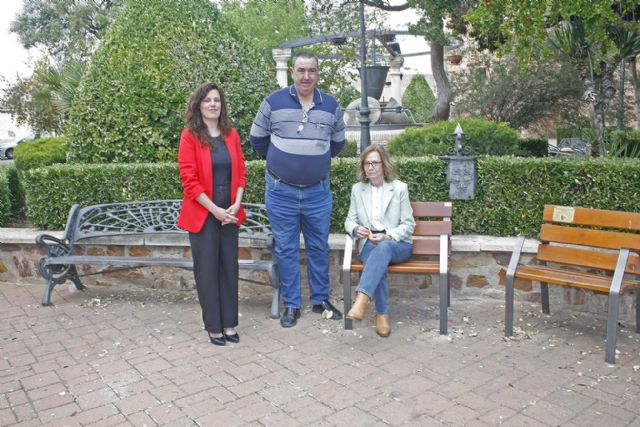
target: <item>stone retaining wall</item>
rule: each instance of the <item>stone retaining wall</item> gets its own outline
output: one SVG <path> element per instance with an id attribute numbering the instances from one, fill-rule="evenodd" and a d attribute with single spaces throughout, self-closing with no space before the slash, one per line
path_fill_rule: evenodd
<path id="1" fill-rule="evenodd" d="M 508 263 L 515 239 L 480 236 L 454 236 L 452 240 L 452 254 L 450 262 L 452 295 L 452 304 L 456 304 L 456 299 L 469 295 L 500 299 L 504 298 L 505 269 Z M 45 282 L 38 272 L 38 260 L 45 254 L 34 242 L 38 231 L 29 229 L 0 229 L 0 287 L 3 282 L 43 285 L 43 290 Z M 104 273 L 82 277 L 83 283 L 89 286 L 106 286 L 122 284 L 172 290 L 189 290 L 194 288 L 192 272 L 177 268 L 145 268 L 121 270 L 116 267 L 84 266 L 79 270 L 81 274 Z M 171 235 L 148 238 L 115 238 L 104 244 L 88 244 L 82 247 L 85 253 L 95 255 L 163 256 L 191 257 L 187 235 Z M 413 298 L 430 298 L 437 302 L 437 277 L 412 274 L 390 274 L 390 297 L 402 299 Z M 550 286 L 551 310 L 559 306 L 569 305 L 572 309 L 606 314 L 608 297 L 568 287 Z M 332 293 L 336 303 L 343 296 L 340 278 L 344 241 L 344 235 L 330 235 L 330 252 Z M 540 301 L 540 287 L 528 280 L 517 280 L 516 285 L 516 299 L 536 302 Z M 240 257 L 246 259 L 268 259 L 272 254 L 263 247 L 252 247 L 241 241 Z M 620 319 L 632 325 L 634 321 L 633 295 L 628 294 L 622 299 Z M 522 263 L 527 263 L 533 258 L 537 245 L 534 240 L 527 240 L 523 249 Z M 268 283 L 268 278 L 264 272 L 250 272 L 241 270 L 241 277 Z M 306 286 L 306 260 L 302 252 L 301 259 L 303 286 Z M 62 232 L 48 232 L 60 238 Z M 352 284 L 357 284 L 357 276 L 354 272 Z"/>

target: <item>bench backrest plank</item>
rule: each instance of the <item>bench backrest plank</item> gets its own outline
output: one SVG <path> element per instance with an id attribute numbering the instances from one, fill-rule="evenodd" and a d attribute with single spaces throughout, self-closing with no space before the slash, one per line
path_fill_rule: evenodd
<path id="1" fill-rule="evenodd" d="M 451 202 L 412 202 L 411 204 L 416 225 L 413 234 L 413 255 L 439 255 L 440 251 L 440 244 L 439 239 L 441 234 L 446 234 L 450 238 L 452 231 L 452 224 L 451 220 L 452 214 L 452 206 Z"/>
<path id="2" fill-rule="evenodd" d="M 608 210 L 545 205 L 543 217 L 544 223 L 541 228 L 540 237 L 542 242 L 538 248 L 537 259 L 542 261 L 600 269 L 613 272 L 616 267 L 618 252 L 621 248 L 628 248 L 636 251 L 640 250 L 640 218 L 640 213 L 614 211 Z M 632 252 L 627 260 L 626 272 L 636 274 L 640 273 L 640 256 Z"/>

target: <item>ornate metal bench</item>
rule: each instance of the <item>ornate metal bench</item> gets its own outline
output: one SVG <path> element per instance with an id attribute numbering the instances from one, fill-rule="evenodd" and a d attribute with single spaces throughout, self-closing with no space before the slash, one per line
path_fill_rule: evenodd
<path id="1" fill-rule="evenodd" d="M 79 277 L 103 273 L 97 272 L 82 275 L 78 274 L 77 264 L 120 266 L 124 269 L 155 266 L 193 269 L 192 259 L 179 257 L 148 257 L 96 255 L 87 255 L 78 250 L 78 244 L 99 244 L 101 239 L 117 236 L 140 236 L 145 237 L 161 234 L 187 234 L 177 227 L 176 222 L 181 204 L 181 200 L 162 200 L 107 204 L 82 207 L 74 205 L 70 210 L 62 240 L 48 234 L 40 234 L 35 241 L 46 249 L 47 256 L 41 258 L 38 267 L 39 272 L 48 281 L 42 299 L 42 305 L 51 305 L 51 294 L 55 286 L 70 280 L 78 290 L 86 289 Z M 250 239 L 272 250 L 273 240 L 264 205 L 254 204 L 244 204 L 247 217 L 240 230 L 240 239 Z M 266 271 L 269 277 L 269 284 L 273 289 L 271 312 L 271 318 L 279 318 L 279 279 L 277 265 L 274 260 L 239 259 L 239 269 Z M 267 284 L 242 277 L 241 280 L 253 283 Z"/>

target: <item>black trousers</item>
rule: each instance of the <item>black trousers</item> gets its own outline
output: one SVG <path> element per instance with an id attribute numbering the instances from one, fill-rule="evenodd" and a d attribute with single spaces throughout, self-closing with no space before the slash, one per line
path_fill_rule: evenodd
<path id="1" fill-rule="evenodd" d="M 238 238 L 239 230 L 237 226 L 232 224 L 223 226 L 213 215 L 209 214 L 202 229 L 199 233 L 189 233 L 194 269 L 194 275 L 205 328 L 210 333 L 222 333 L 224 328 L 232 328 L 238 325 Z M 229 207 L 230 195 L 228 186 L 214 186 L 213 201 L 219 207 L 225 208 Z"/>

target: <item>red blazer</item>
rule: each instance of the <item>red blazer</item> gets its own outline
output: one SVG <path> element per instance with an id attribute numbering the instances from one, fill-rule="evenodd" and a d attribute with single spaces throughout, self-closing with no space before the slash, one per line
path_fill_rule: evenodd
<path id="1" fill-rule="evenodd" d="M 178 227 L 193 233 L 199 232 L 202 228 L 209 211 L 194 199 L 203 192 L 212 200 L 212 186 L 213 174 L 209 145 L 202 145 L 197 137 L 189 129 L 184 129 L 181 134 L 178 155 L 178 161 L 180 177 L 183 188 L 183 197 L 180 214 L 177 223 Z M 245 160 L 241 147 L 240 139 L 236 130 L 232 128 L 231 132 L 225 137 L 224 141 L 231 158 L 231 205 L 235 202 L 238 187 L 246 188 L 246 175 Z M 236 224 L 238 228 L 246 216 L 242 205 L 237 214 L 238 220 Z"/>

